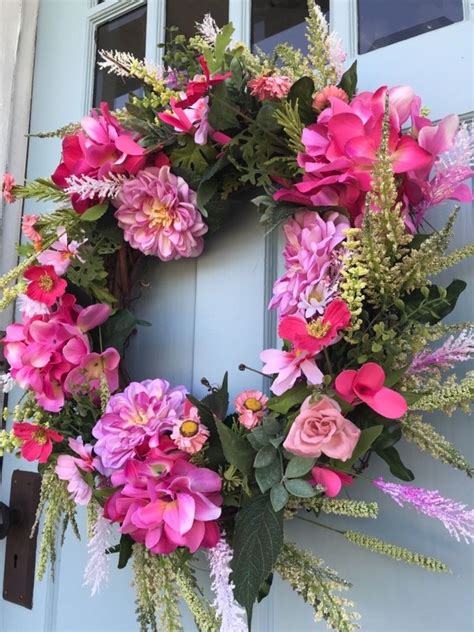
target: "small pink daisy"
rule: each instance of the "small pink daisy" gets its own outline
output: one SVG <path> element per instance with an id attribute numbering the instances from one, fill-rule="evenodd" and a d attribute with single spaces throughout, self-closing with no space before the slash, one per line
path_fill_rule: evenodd
<path id="1" fill-rule="evenodd" d="M 200 451 L 207 440 L 209 435 L 209 431 L 202 423 L 199 417 L 197 408 L 192 406 L 187 399 L 184 408 L 185 419 L 176 420 L 171 434 L 171 438 L 179 449 L 190 454 L 193 454 Z"/>
<path id="2" fill-rule="evenodd" d="M 246 429 L 252 429 L 261 422 L 266 412 L 266 406 L 268 402 L 268 398 L 261 392 L 257 390 L 247 390 L 238 395 L 235 401 L 236 410 L 239 414 L 239 421 Z"/>

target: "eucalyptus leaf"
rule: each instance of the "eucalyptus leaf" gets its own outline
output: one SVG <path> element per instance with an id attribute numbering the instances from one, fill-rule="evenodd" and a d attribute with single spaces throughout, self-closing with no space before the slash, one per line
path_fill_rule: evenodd
<path id="1" fill-rule="evenodd" d="M 298 478 L 308 473 L 314 465 L 316 460 L 315 458 L 306 458 L 298 456 L 294 456 L 288 463 L 285 473 L 285 478 Z"/>
<path id="2" fill-rule="evenodd" d="M 265 467 L 271 464 L 277 456 L 276 448 L 269 444 L 261 448 L 255 457 L 254 464 L 254 468 L 260 468 Z"/>
<path id="3" fill-rule="evenodd" d="M 280 482 L 283 476 L 282 467 L 279 459 L 274 459 L 268 466 L 255 469 L 255 478 L 260 489 L 264 493 L 271 489 L 276 484 Z"/>
<path id="4" fill-rule="evenodd" d="M 278 483 L 271 488 L 270 495 L 272 506 L 275 512 L 282 510 L 286 505 L 289 499 L 289 496 L 288 492 L 282 483 Z"/>
<path id="5" fill-rule="evenodd" d="M 296 479 L 291 479 L 285 480 L 285 486 L 288 492 L 294 496 L 306 498 L 313 497 L 316 495 L 316 491 L 312 485 L 303 479 Z"/>

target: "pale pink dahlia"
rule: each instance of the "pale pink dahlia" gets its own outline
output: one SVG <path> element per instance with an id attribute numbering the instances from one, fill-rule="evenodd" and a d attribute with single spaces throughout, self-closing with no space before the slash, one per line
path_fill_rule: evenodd
<path id="1" fill-rule="evenodd" d="M 184 179 L 171 173 L 168 165 L 157 168 L 151 167 L 139 172 L 135 178 L 124 183 L 120 197 L 120 205 L 115 214 L 120 227 L 124 230 L 124 238 L 133 247 L 148 255 L 154 255 L 165 261 L 187 257 L 194 257 L 201 254 L 204 244 L 202 237 L 208 230 L 197 207 L 197 196 Z"/>
<path id="2" fill-rule="evenodd" d="M 287 95 L 291 87 L 291 80 L 286 76 L 273 75 L 269 76 L 260 76 L 250 80 L 247 84 L 251 91 L 251 95 L 255 97 L 260 101 L 271 99 L 281 99 Z"/>
<path id="3" fill-rule="evenodd" d="M 266 406 L 268 402 L 268 398 L 261 391 L 255 390 L 248 390 L 240 393 L 235 400 L 235 406 L 236 410 L 239 415 L 239 421 L 246 429 L 252 429 L 261 422 L 266 412 Z"/>
<path id="4" fill-rule="evenodd" d="M 183 417 L 186 391 L 182 385 L 172 389 L 167 381 L 156 379 L 131 383 L 123 392 L 115 394 L 110 398 L 105 413 L 98 421 L 93 429 L 93 436 L 98 440 L 94 447 L 95 452 L 99 455 L 105 468 L 117 469 L 123 466 L 127 460 L 135 456 L 137 450 L 157 446 L 162 433 L 171 431 L 176 420 Z"/>

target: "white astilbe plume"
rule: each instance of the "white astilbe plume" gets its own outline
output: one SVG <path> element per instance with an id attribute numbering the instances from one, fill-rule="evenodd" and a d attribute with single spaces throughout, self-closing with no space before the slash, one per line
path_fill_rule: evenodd
<path id="1" fill-rule="evenodd" d="M 110 556 L 106 552 L 111 546 L 113 531 L 111 524 L 103 515 L 101 510 L 93 527 L 93 535 L 88 544 L 88 550 L 89 556 L 84 575 L 84 586 L 89 586 L 91 589 L 91 597 L 100 591 L 103 586 L 108 582 L 109 576 Z"/>
<path id="2" fill-rule="evenodd" d="M 118 76 L 122 77 L 139 76 L 144 70 L 149 78 L 159 81 L 163 78 L 163 68 L 147 60 L 140 60 L 132 54 L 127 52 L 100 50 L 98 55 L 103 59 L 98 64 L 99 68 L 103 69 Z"/>
<path id="3" fill-rule="evenodd" d="M 211 588 L 216 596 L 214 603 L 212 604 L 221 620 L 220 632 L 248 632 L 245 611 L 235 600 L 233 591 L 234 585 L 230 578 L 231 570 L 230 565 L 233 555 L 232 549 L 227 542 L 223 534 L 216 546 L 208 550 L 207 555 L 210 568 L 210 575 L 212 579 Z"/>
<path id="4" fill-rule="evenodd" d="M 43 303 L 34 300 L 30 298 L 25 294 L 22 294 L 17 300 L 17 307 L 24 317 L 31 318 L 37 315 L 44 315 L 50 312 L 49 308 Z"/>
<path id="5" fill-rule="evenodd" d="M 453 367 L 458 363 L 467 361 L 474 357 L 474 330 L 463 330 L 457 337 L 453 336 L 448 337 L 441 347 L 435 350 L 424 350 L 415 355 L 408 371 L 410 374 L 432 371 L 435 369 L 448 369 Z"/>
<path id="6" fill-rule="evenodd" d="M 215 43 L 217 36 L 220 32 L 220 29 L 215 21 L 212 17 L 210 13 L 209 13 L 204 16 L 202 23 L 195 22 L 197 32 L 202 36 L 205 41 L 211 45 Z"/>
<path id="7" fill-rule="evenodd" d="M 66 178 L 68 186 L 64 191 L 69 195 L 75 194 L 79 195 L 82 200 L 98 198 L 114 198 L 118 196 L 124 182 L 131 179 L 122 174 L 116 174 L 110 173 L 106 178 L 98 179 L 85 175 L 78 176 L 74 175 Z"/>
<path id="8" fill-rule="evenodd" d="M 336 74 L 337 82 L 340 81 L 344 72 L 344 64 L 346 60 L 346 53 L 342 45 L 342 41 L 339 35 L 332 31 L 327 38 L 328 56 L 328 61 L 333 67 Z"/>

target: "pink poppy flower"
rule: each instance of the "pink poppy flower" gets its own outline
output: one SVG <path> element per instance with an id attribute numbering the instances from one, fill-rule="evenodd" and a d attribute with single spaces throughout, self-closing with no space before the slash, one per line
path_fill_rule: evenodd
<path id="1" fill-rule="evenodd" d="M 340 406 L 336 401 L 326 396 L 322 396 L 320 400 L 313 404 L 309 396 L 302 404 L 299 415 L 295 419 L 283 444 L 284 448 L 296 455 L 304 457 L 318 457 L 324 454 L 329 457 L 345 461 L 350 458 L 359 439 L 361 430 L 342 415 Z"/>
<path id="2" fill-rule="evenodd" d="M 22 231 L 25 236 L 34 243 L 41 243 L 41 236 L 35 228 L 34 228 L 39 219 L 40 219 L 38 215 L 24 215 L 22 219 Z"/>
<path id="3" fill-rule="evenodd" d="M 115 348 L 108 348 L 102 353 L 90 353 L 81 357 L 79 366 L 70 371 L 67 376 L 64 384 L 66 393 L 77 395 L 89 396 L 94 399 L 98 398 L 100 393 L 102 376 L 104 377 L 111 393 L 115 392 L 118 388 L 119 384 L 118 368 L 120 361 L 120 356 L 118 352 Z"/>
<path id="4" fill-rule="evenodd" d="M 6 203 L 10 204 L 14 202 L 16 198 L 14 197 L 13 190 L 16 183 L 14 177 L 8 173 L 4 173 L 2 181 L 2 192 L 4 199 Z"/>
<path id="5" fill-rule="evenodd" d="M 287 95 L 291 87 L 292 83 L 289 77 L 281 75 L 262 75 L 248 81 L 247 85 L 250 89 L 250 93 L 260 101 L 271 99 L 282 99 Z"/>
<path id="6" fill-rule="evenodd" d="M 52 305 L 65 293 L 67 285 L 66 281 L 57 276 L 53 266 L 49 265 L 43 266 L 31 266 L 25 271 L 24 276 L 30 282 L 27 287 L 26 292 L 27 296 L 32 299 L 48 306 Z"/>
<path id="7" fill-rule="evenodd" d="M 51 248 L 40 253 L 37 258 L 40 263 L 44 265 L 49 265 L 53 266 L 55 272 L 59 277 L 65 274 L 71 262 L 72 258 L 76 257 L 82 264 L 84 261 L 78 254 L 80 246 L 84 244 L 85 240 L 80 242 L 72 240 L 69 244 L 67 234 L 64 228 L 57 228 L 58 240 L 52 244 Z"/>
<path id="8" fill-rule="evenodd" d="M 326 309 L 323 316 L 316 319 L 308 323 L 303 319 L 296 316 L 287 316 L 280 321 L 278 332 L 280 337 L 290 341 L 295 348 L 300 350 L 309 352 L 315 355 L 324 348 L 334 343 L 338 336 L 339 331 L 345 328 L 350 324 L 351 316 L 346 304 L 342 299 L 334 299 Z"/>
<path id="9" fill-rule="evenodd" d="M 397 392 L 384 386 L 385 378 L 385 372 L 381 366 L 373 362 L 368 362 L 358 370 L 345 370 L 336 377 L 335 384 L 335 389 L 338 395 L 347 402 L 355 405 L 362 402 L 381 415 L 390 419 L 396 419 L 401 417 L 407 412 L 407 403 L 403 396 Z"/>
<path id="10" fill-rule="evenodd" d="M 171 173 L 169 166 L 163 166 L 159 169 L 151 167 L 140 172 L 137 177 L 124 183 L 120 197 L 120 204 L 115 216 L 124 232 L 124 239 L 133 247 L 148 255 L 154 255 L 165 261 L 187 257 L 194 257 L 200 255 L 204 246 L 203 236 L 208 230 L 197 207 L 197 196 L 184 179 Z"/>
<path id="11" fill-rule="evenodd" d="M 261 422 L 267 410 L 266 406 L 268 402 L 268 398 L 261 391 L 255 390 L 248 390 L 240 393 L 235 400 L 235 406 L 236 410 L 239 415 L 239 423 L 248 429 L 252 429 Z"/>
<path id="12" fill-rule="evenodd" d="M 57 432 L 39 425 L 25 422 L 13 423 L 13 432 L 14 436 L 22 440 L 21 450 L 21 456 L 28 461 L 39 461 L 39 463 L 46 463 L 53 449 L 53 443 L 58 443 L 63 441 L 63 436 Z"/>
<path id="13" fill-rule="evenodd" d="M 322 111 L 326 107 L 331 105 L 330 101 L 330 97 L 336 97 L 347 104 L 349 100 L 347 93 L 344 90 L 333 85 L 325 87 L 315 95 L 312 105 L 316 111 Z"/>
<path id="14" fill-rule="evenodd" d="M 324 488 L 326 496 L 331 497 L 336 497 L 340 492 L 343 486 L 351 485 L 353 482 L 353 478 L 349 475 L 342 472 L 338 472 L 325 467 L 314 466 L 311 471 L 312 478 L 309 482 L 315 485 L 319 485 Z"/>
<path id="15" fill-rule="evenodd" d="M 95 470 L 95 460 L 92 453 L 92 445 L 88 444 L 84 445 L 82 437 L 75 439 L 70 438 L 68 442 L 69 448 L 78 456 L 66 455 L 59 455 L 55 471 L 58 477 L 62 480 L 69 481 L 67 488 L 76 503 L 82 505 L 87 505 L 92 497 L 92 489 L 83 478 L 80 472 L 93 473 Z"/>
<path id="16" fill-rule="evenodd" d="M 173 441 L 178 448 L 186 453 L 193 454 L 200 451 L 208 439 L 209 435 L 209 430 L 202 423 L 198 413 L 198 409 L 186 400 L 184 407 L 184 419 L 176 420 L 170 436 Z"/>
<path id="17" fill-rule="evenodd" d="M 114 494 L 107 500 L 104 510 L 105 517 L 121 524 L 120 531 L 128 534 L 137 541 L 142 543 L 155 554 L 168 554 L 180 547 L 187 547 L 193 554 L 199 547 L 208 548 L 215 546 L 220 536 L 216 520 L 220 517 L 222 500 L 220 493 L 222 486 L 222 481 L 218 474 L 206 468 L 198 467 L 181 458 L 177 458 L 156 451 L 143 461 L 132 460 L 128 462 L 124 469 L 112 475 L 112 485 L 123 485 L 122 489 Z"/>
<path id="18" fill-rule="evenodd" d="M 276 395 L 281 395 L 295 384 L 296 380 L 303 375 L 307 378 L 308 383 L 314 385 L 322 383 L 323 378 L 323 374 L 314 361 L 313 355 L 307 352 L 298 350 L 288 351 L 282 351 L 275 349 L 268 349 L 260 352 L 260 358 L 265 364 L 261 371 L 267 375 L 278 374 L 271 387 L 272 392 Z"/>

